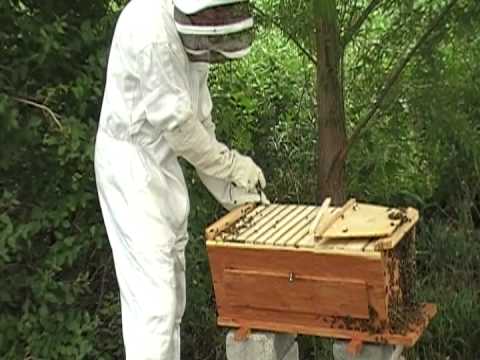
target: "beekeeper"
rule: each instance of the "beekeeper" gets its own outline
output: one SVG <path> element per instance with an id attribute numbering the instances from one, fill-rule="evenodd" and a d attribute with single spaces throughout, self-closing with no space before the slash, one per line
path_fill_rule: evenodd
<path id="1" fill-rule="evenodd" d="M 265 179 L 262 171 L 251 158 L 242 155 L 217 141 L 211 116 L 212 104 L 207 85 L 208 63 L 240 58 L 247 54 L 252 41 L 253 22 L 247 0 L 174 0 L 131 0 L 122 12 L 117 23 L 109 56 L 106 85 L 95 149 L 95 173 L 101 208 L 113 254 L 117 278 L 120 288 L 124 344 L 127 360 L 180 360 L 180 324 L 185 306 L 185 247 L 187 243 L 187 221 L 189 210 L 188 192 L 178 157 L 183 157 L 194 166 L 203 182 L 216 198 L 228 209 L 245 202 L 267 202 L 260 189 L 265 187 Z"/>

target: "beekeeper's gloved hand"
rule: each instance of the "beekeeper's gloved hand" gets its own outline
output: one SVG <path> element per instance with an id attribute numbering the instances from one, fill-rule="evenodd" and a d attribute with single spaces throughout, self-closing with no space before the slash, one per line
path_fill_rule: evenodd
<path id="1" fill-rule="evenodd" d="M 269 204 L 269 202 L 263 191 L 258 189 L 252 192 L 249 192 L 245 189 L 234 185 L 230 182 L 225 180 L 209 176 L 203 173 L 201 170 L 197 169 L 197 173 L 202 182 L 219 203 L 221 203 L 223 207 L 229 211 L 238 206 L 248 203 L 254 203 Z M 211 137 L 215 137 L 215 125 L 210 116 L 201 121 L 203 126 Z"/>
<path id="2" fill-rule="evenodd" d="M 228 147 L 216 140 L 215 136 L 210 135 L 200 122 L 191 117 L 172 130 L 165 131 L 164 136 L 170 146 L 178 156 L 182 156 L 196 168 L 207 175 L 219 178 L 233 183 L 249 192 L 254 191 L 257 187 L 264 188 L 266 184 L 265 178 L 262 171 L 254 162 L 251 158 L 242 155 L 235 151 L 230 150 Z"/>
<path id="3" fill-rule="evenodd" d="M 229 195 L 230 201 L 228 201 L 232 204 L 231 208 L 242 205 L 248 203 L 258 203 L 266 205 L 270 203 L 263 191 L 257 189 L 251 192 L 246 191 L 244 188 L 240 188 L 235 186 L 231 186 L 230 189 L 230 197 Z"/>
<path id="4" fill-rule="evenodd" d="M 260 203 L 264 205 L 269 205 L 270 203 L 269 199 L 267 197 L 263 191 L 260 191 L 259 195 L 260 197 Z"/>
<path id="5" fill-rule="evenodd" d="M 269 204 L 270 202 L 262 190 L 256 190 L 252 192 L 248 192 L 246 189 L 235 186 L 231 183 L 220 179 L 208 176 L 199 171 L 198 174 L 202 182 L 219 203 L 221 203 L 224 208 L 230 211 L 236 207 L 248 203 L 252 203 Z"/>
<path id="6" fill-rule="evenodd" d="M 265 188 L 266 182 L 263 172 L 255 163 L 250 157 L 239 154 L 237 151 L 233 150 L 232 152 L 234 157 L 234 170 L 232 176 L 232 180 L 233 184 L 241 188 L 245 189 L 249 192 L 254 192 L 258 187 L 261 189 Z"/>

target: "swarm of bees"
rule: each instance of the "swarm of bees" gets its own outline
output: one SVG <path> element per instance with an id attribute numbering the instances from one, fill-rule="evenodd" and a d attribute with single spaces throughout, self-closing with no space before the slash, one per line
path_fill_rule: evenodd
<path id="1" fill-rule="evenodd" d="M 242 218 L 238 221 L 227 228 L 221 235 L 223 240 L 227 239 L 228 238 L 234 238 L 239 235 L 239 234 L 245 230 L 254 226 L 255 225 L 254 218 L 253 216 L 246 213 L 247 214 L 243 214 Z"/>
<path id="2" fill-rule="evenodd" d="M 407 215 L 407 210 L 403 208 L 399 208 L 401 209 L 387 209 L 388 213 L 388 218 L 391 220 L 400 220 L 400 225 L 407 222 L 410 222 L 411 220 Z"/>
<path id="3" fill-rule="evenodd" d="M 424 321 L 421 308 L 417 298 L 416 289 L 416 251 L 414 238 L 411 232 L 389 255 L 388 267 L 389 279 L 389 313 L 390 327 L 393 332 L 400 334 L 405 334 L 413 327 Z M 398 273 L 394 272 L 398 266 Z"/>

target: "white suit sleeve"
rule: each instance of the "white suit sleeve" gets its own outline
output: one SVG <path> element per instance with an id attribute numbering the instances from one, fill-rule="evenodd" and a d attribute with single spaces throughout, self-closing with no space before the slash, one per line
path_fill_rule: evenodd
<path id="1" fill-rule="evenodd" d="M 234 186 L 230 181 L 210 176 L 197 169 L 198 176 L 204 185 L 212 195 L 222 206 L 228 210 L 230 210 L 239 205 L 250 202 L 261 202 L 262 198 L 256 189 L 254 192 L 249 192 L 243 188 Z M 211 116 L 212 103 L 210 93 L 208 86 L 208 68 L 205 69 L 199 79 L 199 106 L 198 115 L 202 124 L 210 136 L 217 138 L 216 137 L 215 131 L 216 127 Z"/>
<path id="2" fill-rule="evenodd" d="M 222 206 L 228 210 L 233 209 L 234 204 L 231 198 L 231 193 L 232 183 L 226 180 L 210 176 L 204 173 L 204 172 L 197 168 L 196 170 L 200 179 L 204 185 L 212 195 Z M 215 131 L 215 124 L 213 123 L 210 111 L 212 107 L 210 94 L 207 83 L 208 71 L 205 71 L 200 84 L 199 94 L 201 122 L 203 126 L 209 135 L 216 138 Z M 205 109 L 205 113 L 202 111 Z"/>
<path id="3" fill-rule="evenodd" d="M 242 204 L 252 202 L 262 202 L 262 197 L 256 192 L 249 192 L 243 188 L 236 187 L 231 182 L 207 175 L 197 168 L 197 174 L 204 185 L 212 195 L 225 209 L 230 210 Z M 215 126 L 210 116 L 202 122 L 202 124 L 210 135 L 215 137 Z"/>
<path id="4" fill-rule="evenodd" d="M 145 113 L 147 121 L 159 132 L 173 129 L 189 119 L 193 118 L 193 114 L 188 80 L 184 70 L 182 70 L 180 60 L 168 44 L 164 43 L 154 43 L 141 51 L 138 56 L 139 72 L 141 92 L 140 99 L 141 107 Z"/>
<path id="5" fill-rule="evenodd" d="M 195 118 L 192 108 L 191 91 L 185 68 L 180 57 L 176 55 L 167 44 L 153 44 L 139 54 L 141 89 L 141 107 L 145 109 L 147 120 L 157 130 L 164 135 L 165 139 L 178 156 L 182 156 L 195 167 L 207 175 L 231 182 L 250 191 L 258 186 L 265 187 L 265 178 L 260 168 L 248 157 L 244 156 L 222 144 L 203 127 L 199 120 Z"/>
<path id="6" fill-rule="evenodd" d="M 264 193 L 257 190 L 250 192 L 243 188 L 235 186 L 231 182 L 207 175 L 200 170 L 196 168 L 199 178 L 211 194 L 225 209 L 230 210 L 240 205 L 247 203 L 261 203 L 268 204 L 269 202 Z M 207 131 L 211 136 L 215 137 L 215 131 L 216 127 L 210 115 L 202 121 L 202 124 Z M 203 91 L 207 92 L 203 95 L 210 97 L 206 83 Z"/>
<path id="7" fill-rule="evenodd" d="M 232 171 L 234 159 L 233 153 L 224 145 L 211 138 L 205 129 L 195 118 L 193 113 L 189 83 L 185 70 L 182 66 L 181 61 L 168 44 L 164 43 L 150 45 L 139 54 L 139 61 L 141 85 L 141 101 L 147 120 L 159 133 L 163 132 L 167 140 L 177 155 L 184 157 L 196 167 L 202 169 L 210 175 L 227 179 Z"/>

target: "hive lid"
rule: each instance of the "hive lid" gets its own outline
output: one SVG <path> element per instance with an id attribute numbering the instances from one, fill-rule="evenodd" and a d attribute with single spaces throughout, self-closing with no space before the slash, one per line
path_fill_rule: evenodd
<path id="1" fill-rule="evenodd" d="M 356 238 L 375 238 L 391 236 L 402 223 L 409 221 L 406 209 L 394 209 L 381 206 L 359 203 L 350 200 L 345 207 L 339 208 L 333 208 L 324 215 L 317 227 L 314 237 L 321 238 L 341 239 Z M 317 231 L 324 224 L 329 226 L 323 228 L 321 232 Z M 334 220 L 329 223 L 329 219 Z"/>

